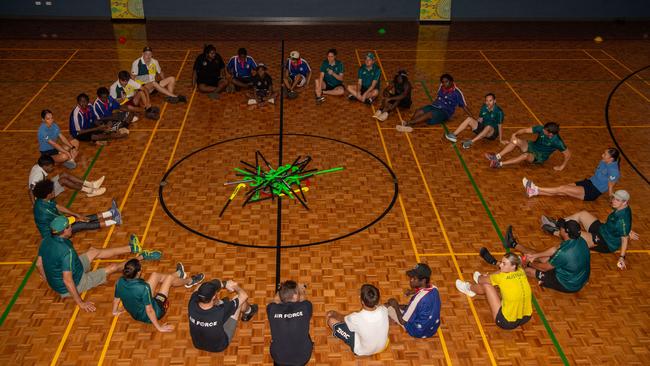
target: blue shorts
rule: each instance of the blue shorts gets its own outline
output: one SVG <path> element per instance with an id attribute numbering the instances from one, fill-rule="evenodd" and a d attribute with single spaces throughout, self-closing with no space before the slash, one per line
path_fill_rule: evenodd
<path id="1" fill-rule="evenodd" d="M 345 322 L 341 322 L 334 325 L 333 330 L 333 335 L 341 340 L 350 347 L 350 348 L 354 353 L 355 333 L 350 330 Z"/>
<path id="2" fill-rule="evenodd" d="M 432 125 L 440 124 L 447 121 L 449 117 L 446 112 L 439 108 L 437 108 L 432 105 L 427 105 L 422 108 L 422 110 L 426 113 L 432 112 L 432 116 L 427 122 L 427 124 Z"/>

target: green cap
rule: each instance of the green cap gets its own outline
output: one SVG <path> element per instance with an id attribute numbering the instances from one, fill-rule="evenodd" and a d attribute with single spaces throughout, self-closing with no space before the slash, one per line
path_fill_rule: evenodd
<path id="1" fill-rule="evenodd" d="M 60 233 L 64 231 L 69 226 L 69 222 L 68 218 L 62 215 L 55 217 L 50 224 L 50 229 L 55 233 Z"/>
<path id="2" fill-rule="evenodd" d="M 369 52 L 368 54 L 367 52 L 366 58 L 369 58 L 373 60 L 375 59 L 375 54 L 371 52 Z"/>

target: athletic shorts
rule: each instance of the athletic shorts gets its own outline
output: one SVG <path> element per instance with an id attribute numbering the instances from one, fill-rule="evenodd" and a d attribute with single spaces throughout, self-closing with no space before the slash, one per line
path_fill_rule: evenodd
<path id="1" fill-rule="evenodd" d="M 59 180 L 59 175 L 57 175 L 50 178 L 50 179 L 54 184 L 54 191 L 55 197 L 59 195 L 66 190 L 65 189 L 60 183 Z"/>
<path id="2" fill-rule="evenodd" d="M 599 229 L 602 224 L 599 220 L 595 220 L 588 229 L 588 231 L 592 236 L 592 240 L 595 246 L 589 249 L 601 253 L 608 253 L 612 252 L 605 241 L 599 233 Z"/>
<path id="3" fill-rule="evenodd" d="M 585 180 L 575 182 L 576 186 L 578 186 L 583 187 L 584 191 L 584 201 L 593 201 L 597 199 L 601 194 L 601 193 L 593 184 L 589 179 L 583 179 Z"/>
<path id="4" fill-rule="evenodd" d="M 541 283 L 540 285 L 547 288 L 553 289 L 557 291 L 568 293 L 573 293 L 578 291 L 570 291 L 565 288 L 558 280 L 554 269 L 544 272 L 536 269 L 535 276 Z"/>
<path id="5" fill-rule="evenodd" d="M 290 75 L 288 76 L 289 78 L 292 82 L 294 81 L 296 77 L 301 76 L 302 78 L 298 84 L 297 83 L 297 87 L 302 87 L 306 85 L 307 79 L 304 75 L 300 74 L 296 74 L 298 75 Z"/>
<path id="6" fill-rule="evenodd" d="M 92 140 L 92 134 L 90 133 L 86 133 L 82 134 L 79 134 L 75 137 L 74 138 L 80 141 L 87 142 L 93 141 Z"/>
<path id="7" fill-rule="evenodd" d="M 57 149 L 49 149 L 51 150 L 41 151 L 41 155 L 52 156 L 54 156 L 60 153 L 59 152 Z"/>
<path id="8" fill-rule="evenodd" d="M 198 80 L 197 79 L 197 84 L 202 84 L 213 87 L 217 87 L 219 83 L 222 79 L 221 77 L 216 77 L 214 78 L 209 78 Z"/>
<path id="9" fill-rule="evenodd" d="M 120 105 L 127 106 L 135 106 L 135 104 L 133 100 L 133 97 L 128 98 L 123 104 Z"/>
<path id="10" fill-rule="evenodd" d="M 412 101 L 409 96 L 399 101 L 398 107 L 401 108 L 410 108 L 411 104 L 412 106 Z M 396 96 L 397 95 L 389 92 L 388 95 L 388 97 L 392 97 L 391 98 Z"/>
<path id="11" fill-rule="evenodd" d="M 535 149 L 533 141 L 528 141 L 528 147 L 526 153 L 531 154 L 533 157 L 533 163 L 537 164 L 541 164 L 548 160 L 549 156 L 540 152 Z"/>
<path id="12" fill-rule="evenodd" d="M 487 125 L 482 122 L 476 122 L 478 123 L 477 128 L 471 131 L 477 135 L 483 131 L 488 125 Z M 493 133 L 487 136 L 486 135 L 486 139 L 491 140 L 495 140 L 499 135 L 498 129 L 493 128 Z"/>
<path id="13" fill-rule="evenodd" d="M 91 268 L 89 259 L 86 254 L 82 254 L 79 258 L 82 264 L 84 271 L 84 273 L 78 284 L 76 286 L 78 293 L 80 294 L 105 283 L 107 279 L 107 275 L 105 269 L 101 268 L 91 272 L 89 272 Z M 69 297 L 71 295 L 67 292 L 59 295 L 63 298 Z"/>
<path id="14" fill-rule="evenodd" d="M 249 77 L 234 77 L 233 79 L 238 81 L 242 83 L 244 83 L 248 85 L 252 85 L 252 77 L 248 76 Z"/>
<path id="15" fill-rule="evenodd" d="M 446 112 L 439 108 L 437 108 L 432 105 L 427 105 L 422 108 L 422 110 L 426 113 L 432 112 L 432 116 L 427 122 L 427 124 L 431 125 L 435 125 L 440 124 L 447 121 L 449 117 Z"/>
<path id="16" fill-rule="evenodd" d="M 168 300 L 167 296 L 161 293 L 157 293 L 154 298 L 154 300 L 159 306 L 161 310 L 161 314 L 157 314 L 157 319 L 159 320 L 164 317 L 165 314 L 167 313 L 170 306 L 169 300 Z"/>
<path id="17" fill-rule="evenodd" d="M 325 89 L 323 90 L 331 91 L 329 90 L 333 90 L 339 87 L 340 87 L 344 86 L 340 83 L 335 85 L 329 84 L 326 82 L 324 82 L 325 86 Z"/>
<path id="18" fill-rule="evenodd" d="M 264 98 L 268 96 L 269 92 L 269 90 L 267 89 L 255 89 L 255 94 L 257 98 Z"/>
<path id="19" fill-rule="evenodd" d="M 345 322 L 341 322 L 334 325 L 333 330 L 333 335 L 341 340 L 350 347 L 350 348 L 354 353 L 355 333 L 350 330 Z"/>
<path id="20" fill-rule="evenodd" d="M 515 321 L 507 321 L 502 312 L 502 308 L 500 308 L 496 317 L 496 325 L 503 329 L 507 330 L 511 330 L 516 328 L 528 322 L 531 318 L 531 316 L 525 316 Z"/>

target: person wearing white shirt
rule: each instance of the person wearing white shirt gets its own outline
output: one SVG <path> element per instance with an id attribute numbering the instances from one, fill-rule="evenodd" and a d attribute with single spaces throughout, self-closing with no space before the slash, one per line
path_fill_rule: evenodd
<path id="1" fill-rule="evenodd" d="M 159 63 L 152 56 L 152 50 L 150 46 L 145 46 L 141 57 L 133 61 L 131 70 L 131 74 L 134 80 L 145 87 L 150 94 L 155 90 L 166 96 L 165 100 L 170 103 L 174 104 L 180 102 L 187 102 L 186 96 L 175 94 L 174 91 L 176 80 L 174 76 L 165 77 Z"/>

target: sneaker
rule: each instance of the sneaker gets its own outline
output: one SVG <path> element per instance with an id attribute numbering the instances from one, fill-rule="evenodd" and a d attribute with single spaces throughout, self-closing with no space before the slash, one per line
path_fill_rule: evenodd
<path id="1" fill-rule="evenodd" d="M 159 113 L 158 113 L 153 110 L 148 110 L 150 111 L 145 112 L 145 117 L 148 119 L 154 120 L 158 120 L 160 116 L 159 117 Z"/>
<path id="2" fill-rule="evenodd" d="M 130 237 L 129 241 L 129 245 L 131 250 L 131 253 L 136 254 L 138 254 L 142 252 L 142 247 L 137 236 L 135 234 L 131 234 Z"/>
<path id="3" fill-rule="evenodd" d="M 491 153 L 485 153 L 484 157 L 485 156 L 489 161 L 497 161 L 499 160 L 496 155 L 497 154 Z"/>
<path id="4" fill-rule="evenodd" d="M 191 281 L 190 283 L 185 285 L 186 288 L 190 288 L 200 283 L 204 280 L 205 276 L 203 273 L 199 273 L 192 276 L 191 277 Z"/>
<path id="5" fill-rule="evenodd" d="M 247 322 L 251 320 L 258 311 L 258 305 L 256 304 L 250 304 L 250 311 L 247 313 L 242 314 L 241 319 L 243 322 Z"/>
<path id="6" fill-rule="evenodd" d="M 152 106 L 150 107 L 151 111 L 153 111 L 155 113 L 160 113 L 160 108 L 156 106 Z"/>
<path id="7" fill-rule="evenodd" d="M 471 286 L 469 282 L 462 281 L 459 279 L 457 279 L 455 285 L 456 283 L 456 288 L 461 292 L 465 294 L 470 297 L 473 297 L 477 294 L 471 290 L 470 287 Z"/>
<path id="8" fill-rule="evenodd" d="M 324 102 L 325 98 L 325 96 L 321 95 L 323 96 L 317 97 L 316 96 L 316 101 L 317 103 L 321 103 Z"/>
<path id="9" fill-rule="evenodd" d="M 127 128 L 120 128 L 118 131 L 118 132 L 120 135 L 124 135 L 128 136 L 130 132 Z"/>
<path id="10" fill-rule="evenodd" d="M 354 95 L 350 94 L 349 96 L 348 94 L 348 100 L 352 101 L 356 101 L 357 99 Z"/>
<path id="11" fill-rule="evenodd" d="M 401 124 L 403 125 L 396 125 L 396 127 L 397 131 L 402 132 L 411 133 L 413 130 L 413 128 L 409 126 L 405 125 Z"/>
<path id="12" fill-rule="evenodd" d="M 173 97 L 167 96 L 166 98 L 165 96 L 165 101 L 171 104 L 177 104 L 179 102 L 179 98 L 177 97 Z"/>
<path id="13" fill-rule="evenodd" d="M 178 101 L 182 103 L 187 103 L 187 97 L 183 95 L 178 95 Z"/>
<path id="14" fill-rule="evenodd" d="M 185 271 L 184 266 L 182 263 L 178 262 L 176 265 L 176 273 L 177 273 L 179 278 L 181 279 L 185 279 L 187 278 L 187 274 Z"/>
<path id="15" fill-rule="evenodd" d="M 160 260 L 162 257 L 162 252 L 158 250 L 143 250 L 139 253 L 143 258 L 143 260 Z"/>
<path id="16" fill-rule="evenodd" d="M 377 119 L 382 122 L 383 122 L 388 118 L 389 114 L 388 112 L 385 112 L 381 113 Z"/>
<path id="17" fill-rule="evenodd" d="M 115 200 L 113 198 L 112 203 L 112 205 L 110 210 L 112 217 L 113 220 L 116 221 L 116 225 L 121 225 L 122 223 L 121 213 L 120 212 L 117 205 Z"/>
<path id="18" fill-rule="evenodd" d="M 255 105 L 257 104 L 257 100 L 255 99 L 249 99 L 248 101 L 248 105 Z"/>
<path id="19" fill-rule="evenodd" d="M 65 161 L 63 164 L 64 167 L 71 170 L 76 168 L 77 166 L 76 162 L 75 161 L 71 159 L 72 160 Z"/>
<path id="20" fill-rule="evenodd" d="M 375 101 L 371 98 L 369 98 L 365 100 L 364 103 L 368 105 L 370 105 Z"/>
<path id="21" fill-rule="evenodd" d="M 100 188 L 102 185 L 105 179 L 105 176 L 103 176 L 98 179 L 92 182 L 93 189 L 94 188 Z"/>
<path id="22" fill-rule="evenodd" d="M 541 224 L 542 226 L 546 224 L 547 225 L 558 228 L 557 227 L 558 225 L 558 220 L 556 220 L 553 218 L 543 215 L 541 217 Z"/>
<path id="23" fill-rule="evenodd" d="M 542 230 L 548 233 L 553 235 L 556 232 L 560 230 L 555 226 L 554 226 L 547 224 L 543 224 L 541 228 L 542 228 Z"/>
<path id="24" fill-rule="evenodd" d="M 496 160 L 491 160 L 490 163 L 490 168 L 494 168 L 497 169 L 502 167 L 502 165 L 500 161 Z"/>
<path id="25" fill-rule="evenodd" d="M 457 141 L 457 136 L 453 133 L 449 132 L 444 135 L 446 139 L 453 143 L 456 143 Z"/>
<path id="26" fill-rule="evenodd" d="M 271 98 L 267 100 L 268 103 L 273 104 L 274 104 L 274 98 Z"/>
<path id="27" fill-rule="evenodd" d="M 106 188 L 105 187 L 102 187 L 98 188 L 94 188 L 91 192 L 87 193 L 87 197 L 91 198 L 94 197 L 99 196 L 105 193 L 106 192 Z"/>
<path id="28" fill-rule="evenodd" d="M 479 253 L 481 258 L 486 262 L 491 265 L 497 265 L 497 261 L 491 254 L 487 248 L 483 247 L 482 246 Z"/>
<path id="29" fill-rule="evenodd" d="M 512 225 L 509 225 L 506 230 L 504 241 L 506 246 L 512 249 L 514 249 L 517 245 L 518 244 L 514 236 L 513 231 Z"/>
<path id="30" fill-rule="evenodd" d="M 140 119 L 136 116 L 133 116 L 133 117 L 130 123 L 134 123 L 138 121 Z"/>
<path id="31" fill-rule="evenodd" d="M 217 100 L 219 98 L 219 94 L 216 92 L 212 92 L 207 94 L 208 97 L 213 100 Z"/>
<path id="32" fill-rule="evenodd" d="M 472 144 L 473 144 L 472 140 L 467 140 L 462 143 L 462 147 L 465 149 L 467 149 L 471 148 Z"/>
<path id="33" fill-rule="evenodd" d="M 383 112 L 379 109 L 377 109 L 373 115 L 373 117 L 378 119 L 378 118 Z"/>
<path id="34" fill-rule="evenodd" d="M 229 84 L 226 88 L 226 92 L 229 93 L 233 93 L 237 90 L 236 89 L 235 85 L 231 84 Z"/>
<path id="35" fill-rule="evenodd" d="M 476 284 L 480 283 L 479 282 L 479 279 L 481 275 L 481 273 L 477 271 L 475 271 L 473 275 L 473 279 Z"/>

